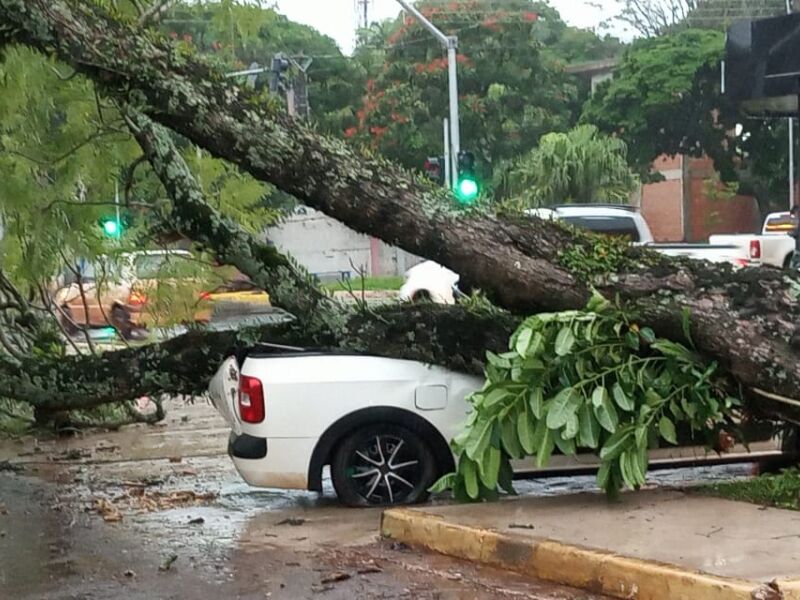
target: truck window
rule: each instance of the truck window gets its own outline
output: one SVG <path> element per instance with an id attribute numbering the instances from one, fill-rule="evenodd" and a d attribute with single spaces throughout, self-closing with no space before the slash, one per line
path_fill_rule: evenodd
<path id="1" fill-rule="evenodd" d="M 562 219 L 573 226 L 589 230 L 593 232 L 614 237 L 622 237 L 627 239 L 632 242 L 637 242 L 641 241 L 639 232 L 634 219 L 629 217 L 603 216 L 567 216 Z"/>
<path id="2" fill-rule="evenodd" d="M 768 219 L 765 224 L 764 233 L 768 233 L 772 234 L 777 233 L 792 233 L 797 229 L 798 220 L 787 213 L 784 215 L 776 216 Z"/>

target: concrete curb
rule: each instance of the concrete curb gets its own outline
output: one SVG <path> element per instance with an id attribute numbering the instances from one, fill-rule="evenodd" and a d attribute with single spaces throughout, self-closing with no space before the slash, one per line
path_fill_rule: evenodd
<path id="1" fill-rule="evenodd" d="M 624 599 L 651 600 L 771 600 L 777 596 L 761 596 L 758 592 L 763 583 L 716 576 L 672 565 L 632 558 L 544 539 L 530 538 L 451 523 L 441 516 L 413 509 L 390 509 L 383 513 L 381 530 L 384 537 L 451 556 L 518 572 L 535 578 Z M 777 581 L 785 600 L 800 600 L 800 581 Z"/>

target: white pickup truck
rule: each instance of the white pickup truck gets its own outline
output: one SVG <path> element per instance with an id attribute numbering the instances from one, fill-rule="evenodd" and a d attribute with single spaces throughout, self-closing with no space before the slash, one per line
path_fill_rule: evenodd
<path id="1" fill-rule="evenodd" d="M 455 460 L 447 442 L 460 432 L 472 407 L 467 398 L 483 386 L 483 379 L 414 361 L 268 345 L 260 345 L 225 360 L 209 385 L 210 400 L 231 428 L 228 451 L 238 472 L 251 486 L 323 492 L 323 467 L 329 465 L 333 487 L 342 502 L 354 506 L 406 504 L 423 501 L 436 478 L 454 469 Z M 781 460 L 784 456 L 782 441 L 770 438 L 771 429 L 763 435 L 753 437 L 749 450 L 737 444 L 719 453 L 700 445 L 653 449 L 650 455 L 651 469 L 682 464 Z M 547 470 L 551 472 L 571 473 L 595 470 L 598 464 L 594 453 L 575 456 L 553 455 Z M 522 477 L 541 472 L 532 460 L 514 462 L 515 476 Z"/>
<path id="2" fill-rule="evenodd" d="M 663 254 L 676 257 L 681 256 L 718 263 L 728 263 L 741 267 L 759 264 L 757 257 L 752 256 L 750 243 L 720 241 L 706 244 L 700 243 L 656 243 L 647 222 L 636 207 L 624 205 L 569 205 L 530 210 L 526 213 L 532 217 L 561 221 L 601 234 L 627 238 L 632 244 L 644 246 Z M 432 301 L 442 304 L 454 304 L 457 291 L 455 287 L 459 280 L 457 274 L 430 260 L 409 269 L 406 275 L 406 280 L 400 291 L 400 300 L 405 301 Z"/>
<path id="3" fill-rule="evenodd" d="M 710 237 L 709 241 L 713 244 L 735 245 L 748 251 L 752 259 L 759 261 L 763 264 L 783 268 L 789 268 L 796 248 L 796 241 L 792 234 L 796 231 L 798 224 L 797 219 L 788 212 L 770 213 L 765 220 L 761 235 L 740 234 L 736 235 L 715 235 Z"/>

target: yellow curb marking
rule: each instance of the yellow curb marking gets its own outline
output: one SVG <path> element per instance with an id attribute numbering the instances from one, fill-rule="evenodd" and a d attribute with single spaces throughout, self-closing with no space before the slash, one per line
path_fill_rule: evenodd
<path id="1" fill-rule="evenodd" d="M 383 536 L 451 556 L 514 571 L 536 578 L 629 600 L 751 600 L 753 591 L 762 584 L 739 579 L 720 577 L 672 565 L 632 558 L 544 539 L 528 538 L 448 522 L 443 517 L 409 509 L 391 509 L 383 513 L 381 529 Z M 786 600 L 800 600 L 800 580 L 778 582 Z"/>

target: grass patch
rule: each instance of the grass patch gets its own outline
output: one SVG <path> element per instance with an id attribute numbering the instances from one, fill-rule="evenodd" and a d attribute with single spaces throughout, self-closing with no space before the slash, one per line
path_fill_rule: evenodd
<path id="1" fill-rule="evenodd" d="M 397 276 L 390 277 L 374 277 L 360 278 L 360 277 L 345 281 L 341 281 L 327 282 L 322 284 L 323 288 L 330 291 L 347 291 L 351 289 L 356 293 L 362 290 L 369 291 L 396 291 L 400 289 L 404 282 L 403 277 Z"/>
<path id="2" fill-rule="evenodd" d="M 741 501 L 793 510 L 800 510 L 800 468 L 794 467 L 783 471 L 779 474 L 765 475 L 749 480 L 714 484 L 703 489 L 704 493 L 732 500 Z"/>

